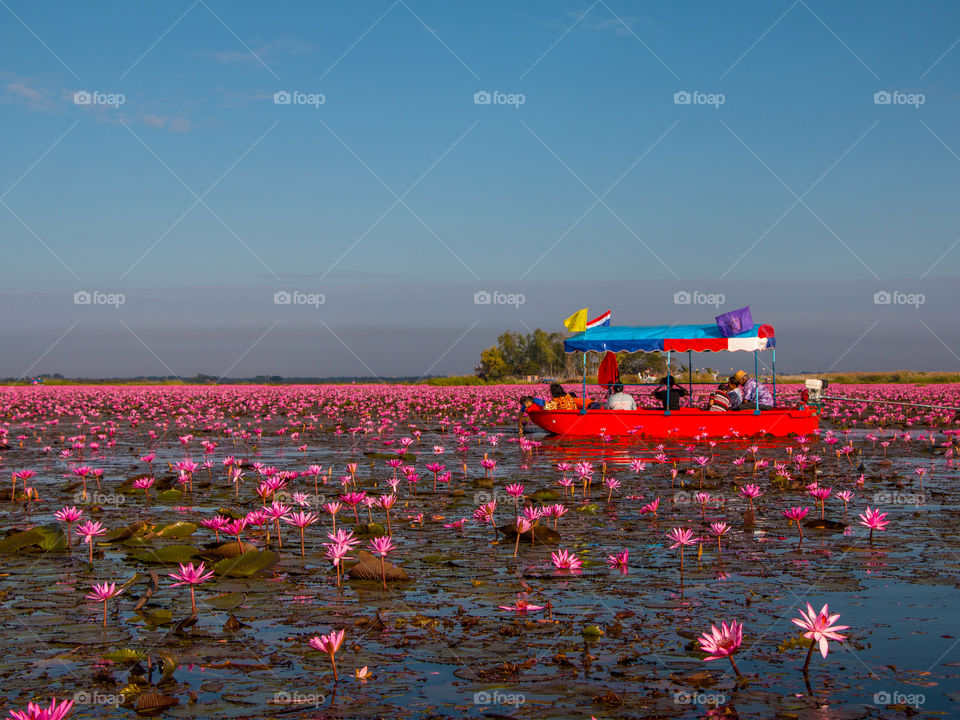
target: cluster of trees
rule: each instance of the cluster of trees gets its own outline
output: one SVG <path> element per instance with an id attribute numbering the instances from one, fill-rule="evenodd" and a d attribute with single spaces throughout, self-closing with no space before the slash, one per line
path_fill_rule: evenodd
<path id="1" fill-rule="evenodd" d="M 488 348 L 481 353 L 480 364 L 475 368 L 477 376 L 484 380 L 495 381 L 532 375 L 556 378 L 570 378 L 579 376 L 582 371 L 580 356 L 575 353 L 568 354 L 564 352 L 563 343 L 565 335 L 559 332 L 548 333 L 539 328 L 525 335 L 510 331 L 501 334 L 496 345 Z M 621 375 L 645 373 L 664 374 L 666 369 L 666 358 L 660 353 L 617 353 Z M 588 357 L 588 375 L 595 374 L 601 359 L 601 355 L 590 353 Z"/>

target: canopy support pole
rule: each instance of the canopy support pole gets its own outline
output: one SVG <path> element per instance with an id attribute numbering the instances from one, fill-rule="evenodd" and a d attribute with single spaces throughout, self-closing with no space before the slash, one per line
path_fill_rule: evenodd
<path id="1" fill-rule="evenodd" d="M 759 397 L 760 395 L 758 387 L 755 387 L 755 409 L 754 414 L 757 415 L 761 414 L 759 406 Z M 755 383 L 759 385 L 759 379 L 758 368 L 759 370 L 758 359 L 759 355 L 757 350 L 755 350 Z"/>
<path id="2" fill-rule="evenodd" d="M 667 350 L 667 373 L 666 402 L 665 415 L 669 416 L 671 414 L 670 409 L 670 402 L 671 372 L 670 368 L 671 362 L 671 351 Z"/>
<path id="3" fill-rule="evenodd" d="M 688 384 L 689 392 L 688 407 L 693 407 L 692 377 L 692 351 L 688 350 Z"/>
<path id="4" fill-rule="evenodd" d="M 587 405 L 586 392 L 586 377 L 587 367 L 586 352 L 582 353 L 583 360 L 582 365 L 583 365 L 582 386 L 582 401 L 581 414 L 585 414 Z"/>
<path id="5" fill-rule="evenodd" d="M 776 372 L 776 361 L 775 346 L 772 350 L 772 363 L 773 385 L 773 404 L 775 408 L 777 405 L 777 395 Z"/>

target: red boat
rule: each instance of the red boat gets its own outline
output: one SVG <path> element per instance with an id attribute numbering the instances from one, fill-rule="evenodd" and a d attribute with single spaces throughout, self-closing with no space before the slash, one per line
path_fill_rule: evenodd
<path id="1" fill-rule="evenodd" d="M 693 408 L 682 408 L 666 414 L 662 410 L 640 409 L 634 411 L 590 410 L 584 413 L 577 410 L 530 410 L 528 416 L 532 422 L 548 432 L 563 436 L 597 436 L 603 434 L 613 436 L 631 434 L 646 437 L 675 437 L 682 438 L 705 434 L 712 437 L 720 437 L 734 433 L 744 436 L 766 434 L 775 436 L 808 435 L 819 427 L 819 414 L 811 405 L 791 408 L 777 408 L 770 410 L 761 410 L 758 415 L 751 410 L 714 412 Z"/>
<path id="2" fill-rule="evenodd" d="M 733 411 L 719 412 L 691 407 L 685 407 L 668 411 L 656 409 L 618 410 L 548 410 L 531 407 L 527 414 L 530 420 L 546 431 L 562 436 L 634 435 L 657 438 L 707 436 L 719 437 L 735 434 L 741 437 L 766 434 L 774 436 L 808 435 L 819 427 L 819 408 L 803 403 L 790 407 L 776 406 L 775 335 L 772 325 L 760 325 L 738 335 L 724 336 L 717 325 L 669 326 L 612 326 L 590 328 L 565 340 L 566 352 L 583 352 L 583 396 L 586 397 L 586 352 L 666 352 L 668 376 L 672 352 L 754 351 L 755 357 L 755 373 L 758 369 L 758 352 L 770 349 L 773 359 L 773 409 L 761 409 L 758 400 L 755 406 Z"/>

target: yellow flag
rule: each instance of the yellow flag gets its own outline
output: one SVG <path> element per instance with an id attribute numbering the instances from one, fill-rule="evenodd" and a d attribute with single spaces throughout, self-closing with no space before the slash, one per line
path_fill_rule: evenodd
<path id="1" fill-rule="evenodd" d="M 565 327 L 571 332 L 583 332 L 586 330 L 586 326 L 588 315 L 588 308 L 580 309 L 564 321 Z"/>

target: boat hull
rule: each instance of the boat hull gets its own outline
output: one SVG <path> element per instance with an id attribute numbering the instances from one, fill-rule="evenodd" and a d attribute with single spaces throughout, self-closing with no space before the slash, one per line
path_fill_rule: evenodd
<path id="1" fill-rule="evenodd" d="M 791 408 L 779 408 L 757 412 L 750 410 L 715 412 L 692 408 L 682 408 L 666 414 L 663 410 L 643 409 L 632 411 L 590 410 L 585 413 L 575 410 L 531 410 L 528 414 L 531 421 L 544 430 L 560 436 L 579 437 L 605 435 L 618 436 L 632 434 L 644 437 L 691 437 L 704 434 L 714 437 L 722 437 L 735 432 L 740 436 L 769 435 L 776 436 L 803 435 L 810 434 L 819 427 L 819 414 L 816 409 L 808 406 Z"/>

